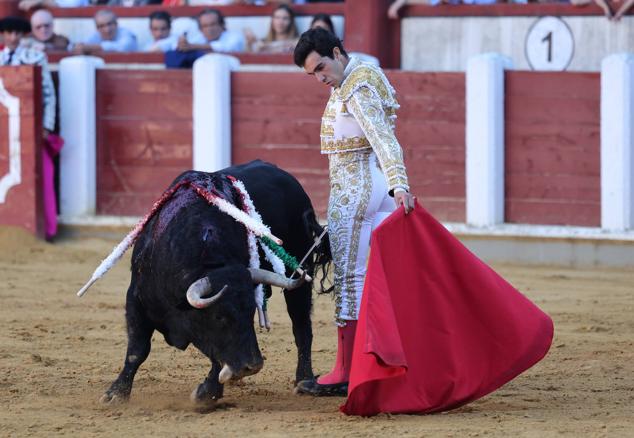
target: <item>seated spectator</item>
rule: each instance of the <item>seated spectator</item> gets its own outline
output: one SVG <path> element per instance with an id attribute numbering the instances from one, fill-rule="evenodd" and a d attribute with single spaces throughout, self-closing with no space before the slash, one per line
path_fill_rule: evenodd
<path id="1" fill-rule="evenodd" d="M 2 33 L 3 41 L 5 46 L 0 54 L 0 66 L 39 65 L 42 70 L 43 123 L 43 126 L 46 131 L 44 136 L 48 135 L 49 132 L 54 130 L 55 124 L 56 98 L 54 86 L 49 69 L 46 55 L 41 51 L 22 46 L 21 43 L 22 38 L 31 30 L 30 23 L 21 17 L 5 17 L 0 22 L 0 33 Z"/>
<path id="2" fill-rule="evenodd" d="M 31 29 L 30 22 L 20 17 L 6 17 L 0 20 L 0 31 L 5 46 L 0 53 L 0 66 L 34 65 L 41 67 L 42 93 L 42 119 L 41 134 L 43 138 L 42 161 L 40 179 L 44 212 L 45 238 L 51 241 L 57 232 L 57 215 L 55 202 L 54 181 L 54 171 L 53 158 L 61 147 L 61 140 L 58 136 L 55 145 L 51 145 L 52 133 L 55 129 L 56 115 L 56 97 L 54 85 L 48 65 L 46 54 L 42 51 L 21 45 L 21 40 Z"/>
<path id="3" fill-rule="evenodd" d="M 171 17 L 169 13 L 165 11 L 155 11 L 150 14 L 149 19 L 150 30 L 153 40 L 143 50 L 147 52 L 164 52 L 175 49 L 179 40 L 175 35 L 171 35 Z"/>
<path id="4" fill-rule="evenodd" d="M 97 31 L 87 39 L 85 43 L 79 43 L 74 46 L 73 52 L 77 54 L 89 54 L 102 51 L 127 52 L 137 51 L 137 44 L 136 37 L 130 30 L 118 27 L 117 17 L 112 11 L 105 9 L 101 9 L 95 13 L 94 18 Z"/>
<path id="5" fill-rule="evenodd" d="M 247 42 L 248 50 L 257 53 L 289 53 L 293 51 L 299 37 L 295 21 L 295 15 L 293 10 L 285 4 L 280 4 L 273 12 L 268 33 L 264 39 L 258 41 L 254 34 L 249 30 L 245 30 Z"/>
<path id="6" fill-rule="evenodd" d="M 334 26 L 331 18 L 329 14 L 319 13 L 314 15 L 310 25 L 310 29 L 318 28 L 322 28 L 327 30 L 332 33 L 335 34 Z"/>
<path id="7" fill-rule="evenodd" d="M 18 4 L 19 9 L 27 11 L 39 8 L 69 7 L 81 7 L 90 5 L 90 0 L 21 0 Z"/>
<path id="8" fill-rule="evenodd" d="M 43 51 L 67 51 L 70 41 L 64 36 L 53 33 L 53 16 L 51 12 L 45 9 L 38 9 L 31 17 L 30 23 L 31 25 L 31 35 L 22 40 L 22 45 Z"/>
<path id="9" fill-rule="evenodd" d="M 221 12 L 215 9 L 204 9 L 197 17 L 198 25 L 202 35 L 189 42 L 186 34 L 180 36 L 177 45 L 177 50 L 185 52 L 194 51 L 211 50 L 217 52 L 239 52 L 244 51 L 245 45 L 245 40 L 241 33 L 226 30 L 224 18 Z"/>

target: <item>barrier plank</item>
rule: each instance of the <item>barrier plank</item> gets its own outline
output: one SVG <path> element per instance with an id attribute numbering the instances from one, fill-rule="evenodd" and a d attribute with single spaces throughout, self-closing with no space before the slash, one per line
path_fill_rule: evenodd
<path id="1" fill-rule="evenodd" d="M 19 67 L 0 67 L 0 78 L 3 87 L 8 94 L 16 98 L 19 103 L 19 154 L 11 154 L 9 148 L 9 106 L 14 105 L 6 101 L 0 104 L 0 129 L 0 179 L 4 179 L 4 184 L 0 186 L 4 200 L 0 205 L 0 224 L 19 226 L 43 238 L 44 232 L 42 197 L 42 190 L 40 182 L 42 137 L 41 73 L 39 67 L 21 66 Z M 14 172 L 13 177 L 9 175 L 12 159 L 14 170 L 19 165 L 19 172 Z M 7 185 L 9 179 L 13 179 L 14 183 Z M 13 112 L 18 108 L 13 107 Z"/>
<path id="2" fill-rule="evenodd" d="M 598 73 L 554 73 L 506 72 L 505 140 L 506 144 L 505 159 L 505 214 L 507 222 L 537 224 L 591 226 L 600 226 L 600 78 Z"/>

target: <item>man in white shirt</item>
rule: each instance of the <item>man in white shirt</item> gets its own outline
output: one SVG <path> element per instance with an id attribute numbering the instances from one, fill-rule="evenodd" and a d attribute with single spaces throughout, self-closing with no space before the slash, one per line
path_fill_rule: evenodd
<path id="1" fill-rule="evenodd" d="M 155 11 L 150 14 L 149 19 L 150 30 L 153 40 L 144 47 L 144 51 L 149 52 L 166 52 L 170 50 L 174 50 L 177 46 L 178 40 L 176 36 L 171 34 L 171 17 L 169 13 L 165 11 Z"/>
<path id="2" fill-rule="evenodd" d="M 398 206 L 408 213 L 414 208 L 414 198 L 409 192 L 409 185 L 401 147 L 395 135 L 396 111 L 399 107 L 394 89 L 381 69 L 347 54 L 340 40 L 330 32 L 321 27 L 304 32 L 295 48 L 294 59 L 296 64 L 332 91 L 322 117 L 321 135 L 321 152 L 328 156 L 330 187 L 328 210 L 328 232 L 334 269 L 333 280 L 335 308 L 335 320 L 338 327 L 338 344 L 336 360 L 331 372 L 316 379 L 303 380 L 297 383 L 297 392 L 319 396 L 346 396 L 356 328 L 363 290 L 372 231 Z"/>
<path id="3" fill-rule="evenodd" d="M 178 40 L 177 50 L 182 51 L 211 50 L 215 52 L 244 52 L 245 44 L 244 36 L 240 33 L 226 30 L 224 18 L 221 12 L 215 9 L 205 9 L 198 14 L 197 20 L 202 36 L 189 42 L 186 35 L 182 35 Z"/>
<path id="4" fill-rule="evenodd" d="M 137 50 L 137 45 L 136 36 L 129 30 L 118 26 L 117 17 L 112 11 L 105 9 L 101 9 L 95 14 L 94 18 L 97 31 L 92 35 L 83 43 L 76 44 L 72 50 L 77 54 L 89 54 L 102 51 L 121 52 L 132 52 Z"/>

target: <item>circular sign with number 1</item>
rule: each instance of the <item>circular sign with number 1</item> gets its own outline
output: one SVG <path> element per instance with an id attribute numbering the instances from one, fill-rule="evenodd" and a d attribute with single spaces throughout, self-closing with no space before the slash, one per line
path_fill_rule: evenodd
<path id="1" fill-rule="evenodd" d="M 538 19 L 530 28 L 527 35 L 525 43 L 525 52 L 528 63 L 533 70 L 554 71 L 562 71 L 566 69 L 571 62 L 574 52 L 574 41 L 572 33 L 567 24 L 561 18 L 550 16 L 546 16 Z"/>

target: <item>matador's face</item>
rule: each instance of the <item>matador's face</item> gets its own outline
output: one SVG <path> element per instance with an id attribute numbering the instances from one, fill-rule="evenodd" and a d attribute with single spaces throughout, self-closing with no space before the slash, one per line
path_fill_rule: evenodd
<path id="1" fill-rule="evenodd" d="M 303 67 L 307 74 L 315 76 L 319 82 L 331 87 L 339 87 L 343 80 L 345 66 L 347 65 L 347 57 L 340 52 L 339 48 L 335 47 L 333 50 L 333 58 L 320 55 L 317 51 L 312 51 L 307 57 Z"/>
<path id="2" fill-rule="evenodd" d="M 10 51 L 16 50 L 20 43 L 20 41 L 24 36 L 24 32 L 13 30 L 6 30 L 2 32 L 4 44 Z"/>

